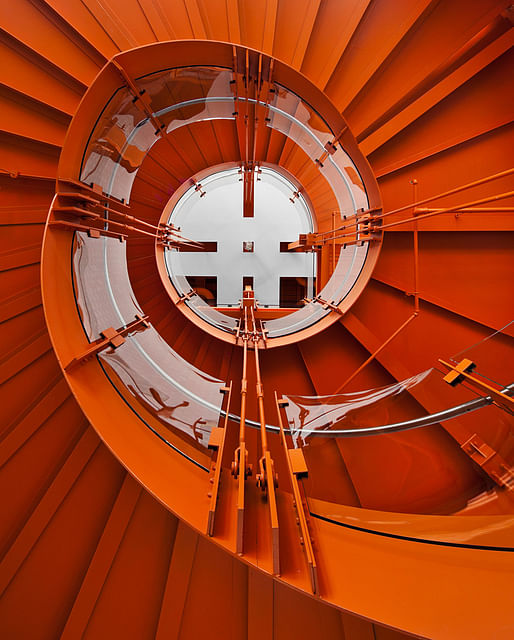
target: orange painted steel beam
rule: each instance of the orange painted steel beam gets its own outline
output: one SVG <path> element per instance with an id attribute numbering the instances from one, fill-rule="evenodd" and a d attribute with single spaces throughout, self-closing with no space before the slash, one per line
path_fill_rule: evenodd
<path id="1" fill-rule="evenodd" d="M 509 176 L 514 174 L 514 168 L 509 168 L 509 169 L 496 173 L 474 181 L 467 183 L 446 191 L 401 207 L 380 214 L 382 219 L 401 212 L 443 198 L 460 192 L 469 189 Z"/>
<path id="2" fill-rule="evenodd" d="M 275 398 L 278 424 L 280 429 L 280 435 L 284 453 L 286 459 L 288 472 L 293 494 L 293 504 L 297 517 L 300 539 L 300 543 L 303 547 L 309 571 L 312 591 L 316 595 L 319 590 L 317 565 L 308 524 L 308 519 L 306 509 L 306 501 L 300 487 L 299 479 L 307 476 L 308 471 L 302 449 L 289 449 L 282 422 L 281 410 L 285 405 L 286 401 L 278 399 L 277 393 L 275 391 Z"/>
<path id="3" fill-rule="evenodd" d="M 247 367 L 249 334 L 247 306 L 242 306 L 242 312 L 243 332 L 241 337 L 243 346 L 242 363 L 241 386 L 240 424 L 239 431 L 239 443 L 234 453 L 234 459 L 232 463 L 231 470 L 232 474 L 238 482 L 237 499 L 236 550 L 238 554 L 243 554 L 244 526 L 245 496 L 245 479 L 252 474 L 252 467 L 248 463 L 248 452 L 246 446 L 245 434 L 246 426 L 247 380 Z"/>
<path id="4" fill-rule="evenodd" d="M 379 227 L 380 230 L 385 230 L 403 224 L 410 222 L 418 221 L 428 218 L 446 213 L 454 212 L 463 209 L 500 200 L 509 198 L 514 196 L 514 191 L 510 191 L 469 202 L 461 205 L 457 205 L 441 209 L 440 210 L 406 219 L 388 223 Z"/>
<path id="5" fill-rule="evenodd" d="M 214 472 L 210 480 L 212 486 L 210 490 L 210 499 L 207 528 L 207 534 L 213 537 L 214 531 L 215 517 L 219 494 L 221 478 L 223 458 L 227 432 L 232 391 L 232 381 L 228 386 L 221 390 L 227 395 L 224 423 L 222 427 L 214 427 L 210 433 L 208 448 L 216 450 L 216 458 L 211 464 L 211 468 Z"/>
<path id="6" fill-rule="evenodd" d="M 514 213 L 514 207 L 469 207 L 465 208 L 461 208 L 457 209 L 457 212 L 462 213 L 491 213 L 489 212 L 498 213 Z M 414 213 L 424 213 L 441 212 L 443 208 L 416 208 Z"/>

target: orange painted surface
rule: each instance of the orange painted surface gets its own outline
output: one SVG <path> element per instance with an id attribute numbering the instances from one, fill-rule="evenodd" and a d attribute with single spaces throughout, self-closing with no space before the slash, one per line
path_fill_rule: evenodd
<path id="1" fill-rule="evenodd" d="M 495 0 L 434 2 L 268 0 L 258 3 L 212 0 L 128 1 L 23 0 L 0 7 L 0 291 L 0 414 L 0 481 L 4 517 L 0 519 L 0 636 L 7 638 L 179 638 L 399 640 L 406 637 L 509 639 L 514 636 L 512 602 L 514 496 L 511 482 L 494 479 L 500 467 L 508 478 L 514 465 L 513 417 L 493 406 L 417 430 L 360 438 L 313 438 L 304 449 L 310 477 L 301 480 L 319 579 L 319 595 L 313 597 L 311 579 L 298 532 L 287 463 L 279 436 L 270 432 L 268 442 L 278 476 L 280 576 L 273 575 L 269 508 L 252 476 L 246 480 L 243 555 L 236 554 L 237 484 L 228 470 L 238 441 L 238 420 L 228 420 L 223 461 L 177 431 L 163 426 L 148 407 L 138 407 L 148 423 L 203 466 L 195 465 L 153 435 L 113 386 L 95 358 L 64 375 L 62 367 L 88 347 L 74 300 L 70 262 L 72 233 L 45 225 L 56 190 L 76 192 L 80 160 L 98 114 L 125 78 L 109 61 L 115 55 L 131 79 L 172 64 L 233 64 L 231 47 L 208 42 L 173 44 L 177 39 L 222 41 L 255 49 L 276 58 L 277 73 L 307 101 L 316 103 L 331 123 L 348 123 L 347 144 L 375 203 L 386 212 L 413 203 L 412 179 L 416 179 L 419 200 L 512 168 L 512 8 Z M 301 340 L 283 340 L 259 353 L 267 423 L 276 424 L 275 394 L 334 395 L 373 353 L 377 355 L 350 381 L 344 393 L 392 385 L 431 367 L 499 330 L 513 319 L 513 197 L 487 204 L 489 211 L 444 214 L 419 221 L 419 283 L 415 291 L 412 223 L 385 230 L 380 254 L 360 295 Z M 205 330 L 194 314 L 181 313 L 163 286 L 153 238 L 128 235 L 128 271 L 136 298 L 155 329 L 183 359 L 208 374 L 233 385 L 231 412 L 238 416 L 242 348 Z M 243 131 L 228 119 L 193 123 L 159 139 L 135 174 L 129 213 L 148 223 L 157 224 L 169 199 L 195 175 L 217 164 L 242 161 Z M 282 167 L 298 180 L 313 204 L 320 231 L 330 229 L 337 204 L 327 183 L 302 150 L 283 134 L 265 127 L 256 136 L 255 159 Z M 371 421 L 399 421 L 468 399 L 466 390 L 419 385 L 382 412 L 365 416 Z M 512 383 L 512 330 L 475 350 L 477 371 L 505 384 Z M 445 208 L 513 191 L 513 174 L 420 206 Z M 222 466 L 213 537 L 206 536 L 213 462 Z M 259 422 L 255 371 L 249 366 L 247 419 Z M 255 472 L 260 455 L 259 429 L 246 427 L 246 443 Z M 469 445 L 470 438 L 494 455 L 487 461 Z M 384 344 L 413 313 L 417 302 L 420 312 L 390 342 Z M 391 223 L 411 216 L 410 209 L 385 219 Z M 142 160 L 133 148 L 130 168 Z"/>

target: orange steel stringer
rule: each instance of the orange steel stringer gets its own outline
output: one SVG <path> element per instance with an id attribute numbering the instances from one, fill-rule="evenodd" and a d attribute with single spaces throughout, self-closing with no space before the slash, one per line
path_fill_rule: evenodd
<path id="1" fill-rule="evenodd" d="M 293 505 L 296 512 L 299 531 L 300 543 L 303 547 L 311 581 L 312 593 L 319 594 L 317 565 L 313 547 L 313 543 L 309 529 L 308 522 L 308 510 L 305 505 L 305 498 L 303 494 L 303 487 L 300 486 L 299 480 L 308 475 L 308 471 L 304 455 L 302 449 L 289 449 L 282 421 L 281 410 L 287 405 L 287 401 L 278 399 L 277 393 L 275 391 L 275 400 L 277 411 L 277 415 L 283 449 L 286 458 L 288 473 L 293 492 Z"/>
<path id="2" fill-rule="evenodd" d="M 209 495 L 210 499 L 207 528 L 207 535 L 214 536 L 214 526 L 216 510 L 219 492 L 224 451 L 228 423 L 232 392 L 232 380 L 228 387 L 224 387 L 220 390 L 227 398 L 223 426 L 214 427 L 211 431 L 208 444 L 208 448 L 216 451 L 216 458 L 211 465 L 211 471 L 214 472 L 210 479 L 212 486 Z"/>

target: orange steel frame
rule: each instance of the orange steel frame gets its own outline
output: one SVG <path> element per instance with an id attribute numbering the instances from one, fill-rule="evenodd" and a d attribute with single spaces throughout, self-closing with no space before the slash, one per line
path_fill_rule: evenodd
<path id="1" fill-rule="evenodd" d="M 36 0 L 2 10 L 2 106 L 6 108 L 0 177 L 6 220 L 1 274 L 10 294 L 2 310 L 10 326 L 1 338 L 5 356 L 1 364 L 5 436 L 0 445 L 3 478 L 15 478 L 16 491 L 5 491 L 5 512 L 12 515 L 2 539 L 0 636 L 25 637 L 43 632 L 72 639 L 84 635 L 106 585 L 122 594 L 123 617 L 131 621 L 134 604 L 124 590 L 147 576 L 164 575 L 161 612 L 155 624 L 156 638 L 180 637 L 187 593 L 206 593 L 206 610 L 223 610 L 225 591 L 216 589 L 225 557 L 232 562 L 222 578 L 239 586 L 228 610 L 248 637 L 295 637 L 304 610 L 312 611 L 320 627 L 360 640 L 367 637 L 510 638 L 514 632 L 511 600 L 513 564 L 512 455 L 502 443 L 511 423 L 492 412 L 445 424 L 422 440 L 413 435 L 407 446 L 435 462 L 422 482 L 437 489 L 455 449 L 466 454 L 451 478 L 481 477 L 484 490 L 459 512 L 407 511 L 393 493 L 386 507 L 366 505 L 364 495 L 380 498 L 407 450 L 396 437 L 334 444 L 338 465 L 345 468 L 356 497 L 339 499 L 330 456 L 308 468 L 302 450 L 290 446 L 281 394 L 296 388 L 307 396 L 386 385 L 441 361 L 452 381 L 460 375 L 509 410 L 513 401 L 496 385 L 486 385 L 471 374 L 468 363 L 449 364 L 447 355 L 488 335 L 512 307 L 507 279 L 513 198 L 510 144 L 512 83 L 504 83 L 512 39 L 512 9 L 500 2 L 339 3 L 268 0 L 261 22 L 249 5 L 238 2 L 129 3 L 120 17 L 107 5 Z M 237 70 L 240 91 L 252 62 L 264 60 L 247 43 L 274 55 L 273 78 L 297 92 L 324 116 L 356 163 L 368 190 L 371 212 L 385 241 L 370 244 L 373 255 L 355 295 L 318 325 L 293 338 L 254 341 L 251 329 L 233 337 L 205 326 L 185 306 L 175 315 L 162 259 L 163 221 L 99 195 L 118 214 L 111 235 L 127 239 L 131 248 L 149 242 L 155 264 L 143 273 L 167 303 L 147 314 L 153 325 L 174 332 L 186 356 L 225 379 L 223 413 L 198 467 L 165 446 L 146 429 L 107 380 L 94 354 L 107 345 L 116 349 L 128 328 L 107 327 L 95 345 L 86 341 L 76 309 L 70 268 L 71 224 L 95 228 L 98 194 L 77 183 L 80 160 L 95 119 L 117 86 L 135 90 L 134 78 L 162 67 L 163 58 L 177 65 L 214 64 Z M 333 251 L 353 234 L 350 226 L 332 224 L 333 201 L 310 179 L 304 155 L 276 138 L 264 139 L 261 117 L 249 110 L 233 126 L 238 157 L 229 159 L 254 171 L 265 145 L 282 150 L 266 158 L 291 173 L 320 216 L 318 237 Z M 173 529 L 162 545 L 170 573 L 152 569 L 144 554 L 160 504 Z M 263 463 L 267 486 L 276 494 L 276 520 L 261 490 L 246 478 L 250 465 L 259 463 L 261 449 L 270 455 Z M 107 581 L 124 540 L 130 540 L 142 561 Z M 77 559 L 72 578 L 54 569 L 74 543 L 83 543 L 90 566 Z M 53 350 L 42 331 L 38 280 L 41 231 L 51 197 L 41 259 L 41 289 Z M 120 635 L 106 587 L 106 627 L 91 627 L 90 634 Z M 334 500 L 305 498 L 309 477 L 334 490 Z M 98 496 L 97 520 L 83 524 L 77 513 L 85 509 Z M 202 165 L 184 160 L 186 179 L 201 181 Z M 236 619 L 244 588 L 252 607 L 246 620 Z M 56 591 L 56 596 L 25 597 L 35 583 Z M 316 607 L 321 602 L 342 611 L 333 624 Z M 54 478 L 44 464 L 54 448 L 61 468 Z M 265 416 L 276 415 L 279 434 L 265 434 Z M 70 599 L 57 584 L 61 574 L 78 592 Z M 239 448 L 237 482 L 230 476 L 231 453 Z M 477 235 L 487 249 L 483 263 L 476 265 Z M 230 417 L 242 378 L 239 421 Z M 213 633 L 211 618 L 204 616 L 201 636 Z M 115 456 L 136 480 L 108 463 Z M 11 476 L 11 462 L 22 459 L 21 474 Z M 17 493 L 26 501 L 25 516 L 12 498 Z M 199 39 L 150 44 L 146 42 L 177 37 Z M 274 465 L 281 476 L 278 488 L 268 472 Z M 58 441 L 63 424 L 71 430 L 68 440 Z M 174 150 L 164 135 L 162 158 Z M 500 358 L 497 369 L 508 376 L 508 362 Z M 91 494 L 79 483 L 94 476 Z M 248 419 L 258 419 L 260 430 L 248 429 Z M 64 538 L 55 529 L 67 516 Z M 461 111 L 465 103 L 478 104 L 477 111 Z M 484 290 L 474 297 L 474 277 Z M 98 540 L 87 532 L 105 527 Z M 325 246 L 323 270 L 331 271 Z M 190 580 L 197 551 L 196 582 Z M 255 371 L 246 363 L 253 350 Z M 334 24 L 346 26 L 334 38 Z M 440 207 L 422 208 L 440 198 Z M 209 36 L 239 44 L 208 41 Z M 220 142 L 206 138 L 206 149 Z M 87 425 L 93 425 L 105 447 Z"/>
<path id="2" fill-rule="evenodd" d="M 200 532 L 208 531 L 216 544 L 234 553 L 243 554 L 243 560 L 308 593 L 315 592 L 328 602 L 346 605 L 364 617 L 372 617 L 384 593 L 372 586 L 382 568 L 376 557 L 387 548 L 391 563 L 401 562 L 405 541 L 392 550 L 389 541 L 364 539 L 347 531 L 334 537 L 333 526 L 319 520 L 310 523 L 316 551 L 315 558 L 311 542 L 306 540 L 307 527 L 295 464 L 281 431 L 283 452 L 286 456 L 293 493 L 279 489 L 275 500 L 273 463 L 267 446 L 258 344 L 254 343 L 258 408 L 261 430 L 262 457 L 259 463 L 261 485 L 266 487 L 273 539 L 271 546 L 256 548 L 248 541 L 256 535 L 261 542 L 266 539 L 263 505 L 257 495 L 245 490 L 245 480 L 249 471 L 245 438 L 246 366 L 248 346 L 255 320 L 252 306 L 243 306 L 245 327 L 239 338 L 243 346 L 243 371 L 241 391 L 240 434 L 233 471 L 238 479 L 237 487 L 225 479 L 227 471 L 220 468 L 220 459 L 215 462 L 217 498 L 236 505 L 234 510 L 223 510 L 222 537 L 215 534 L 220 525 L 213 522 L 214 508 L 207 493 L 207 479 L 203 472 L 172 452 L 164 450 L 160 443 L 139 428 L 136 418 L 106 383 L 96 360 L 90 360 L 64 374 L 88 418 L 114 453 L 160 501 Z M 117 56 L 115 67 L 108 65 L 97 79 L 94 89 L 86 95 L 70 129 L 61 160 L 59 181 L 77 179 L 76 170 L 94 113 L 102 106 L 113 82 L 120 84 L 115 69 L 123 65 L 129 78 L 149 72 L 159 60 L 161 48 L 181 64 L 215 62 L 228 64 L 230 48 L 218 43 L 184 43 L 145 46 L 143 56 L 136 50 Z M 52 214 L 45 232 L 42 266 L 42 282 L 46 316 L 55 350 L 62 365 L 66 365 L 87 348 L 74 305 L 68 263 L 71 236 L 67 230 L 52 227 Z M 450 616 L 459 593 L 466 594 L 469 581 L 469 563 L 491 570 L 499 561 L 504 568 L 505 559 L 484 554 L 478 556 L 466 551 L 411 542 L 417 552 L 409 560 L 410 572 L 424 577 L 416 588 L 415 601 L 430 602 L 438 571 L 450 561 L 453 565 L 451 585 L 445 584 L 448 605 L 443 615 Z M 421 630 L 412 590 L 404 579 L 396 580 L 391 566 L 389 588 L 397 594 L 397 603 L 389 603 L 386 612 L 380 605 L 382 620 L 393 627 L 415 631 Z M 310 100 L 336 121 L 341 119 L 323 97 L 299 76 L 277 62 L 273 77 L 307 93 Z M 307 542 L 306 564 L 301 563 L 302 545 L 291 541 L 279 544 L 277 517 L 289 531 L 299 517 L 304 547 Z M 461 520 L 442 516 L 424 516 L 425 524 L 449 535 Z M 505 590 L 499 574 L 493 571 L 495 587 L 490 582 L 484 592 L 489 594 L 488 603 L 500 615 L 497 601 L 490 596 Z M 330 512 L 344 519 L 352 509 L 318 502 L 316 513 Z M 371 578 L 364 591 L 355 589 L 348 605 L 349 585 L 355 584 L 356 571 Z M 375 182 L 371 178 L 370 205 L 378 205 Z M 252 524 L 243 528 L 243 516 L 248 511 L 253 513 Z M 360 170 L 369 178 L 371 173 L 359 158 Z M 396 336 L 402 326 L 360 369 Z M 116 426 L 121 421 L 126 426 L 122 435 Z M 386 514 L 380 514 L 384 524 L 391 518 Z M 282 568 L 296 566 L 294 573 Z M 409 536 L 408 523 L 402 531 Z M 282 560 L 278 562 L 278 544 Z M 484 516 L 484 525 L 490 520 Z"/>

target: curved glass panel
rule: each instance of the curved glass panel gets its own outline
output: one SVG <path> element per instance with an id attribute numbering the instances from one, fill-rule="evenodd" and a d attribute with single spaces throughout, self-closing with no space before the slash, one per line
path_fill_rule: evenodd
<path id="1" fill-rule="evenodd" d="M 286 409 L 289 430 L 294 442 L 297 446 L 322 430 L 329 437 L 334 430 L 334 435 L 349 437 L 380 434 L 386 425 L 410 422 L 476 399 L 477 395 L 465 387 L 453 389 L 444 382 L 442 373 L 434 369 L 429 369 L 408 379 L 385 387 L 327 396 L 304 396 L 284 395 L 289 404 Z M 415 399 L 423 397 L 423 405 Z"/>
<path id="2" fill-rule="evenodd" d="M 180 357 L 159 335 L 152 326 L 144 326 L 126 336 L 125 342 L 115 349 L 109 347 L 100 352 L 98 357 L 109 379 L 124 400 L 149 428 L 168 444 L 200 465 L 206 453 L 209 431 L 218 424 L 223 398 L 221 393 L 222 381 L 204 373 Z M 77 305 L 85 332 L 90 341 L 96 340 L 104 330 L 110 327 L 121 329 L 143 314 L 135 298 L 128 278 L 125 249 L 127 244 L 111 237 L 91 238 L 84 232 L 77 232 L 73 252 L 73 279 Z M 178 434 L 183 440 L 177 441 Z"/>
<path id="3" fill-rule="evenodd" d="M 143 111 L 136 106 L 132 95 L 125 87 L 121 87 L 115 93 L 105 107 L 95 126 L 84 154 L 80 177 L 81 181 L 91 185 L 95 184 L 101 186 L 104 192 L 119 199 L 128 201 L 133 181 L 148 149 L 157 139 L 154 128 Z"/>
<path id="4" fill-rule="evenodd" d="M 106 105 L 92 132 L 84 155 L 80 178 L 83 182 L 101 187 L 105 193 L 128 203 L 134 179 L 148 151 L 164 132 L 169 133 L 180 127 L 207 120 L 234 119 L 240 103 L 246 99 L 241 96 L 235 97 L 232 70 L 218 67 L 197 66 L 162 70 L 135 80 L 140 93 L 137 100 L 126 87 L 119 88 Z M 368 201 L 364 186 L 355 165 L 339 143 L 332 143 L 340 132 L 331 131 L 321 116 L 297 95 L 275 82 L 270 103 L 259 102 L 267 111 L 266 126 L 281 132 L 296 143 L 306 154 L 327 182 L 336 197 L 340 216 L 353 215 L 358 209 L 368 209 Z M 327 285 L 320 293 L 321 299 L 338 305 L 351 290 L 360 274 L 368 253 L 368 245 L 358 246 L 354 244 L 342 248 L 335 273 Z M 286 318 L 268 321 L 266 327 L 271 338 L 293 333 L 309 326 L 327 314 L 328 310 L 315 303 Z M 200 299 L 193 297 L 185 303 L 199 313 L 201 317 L 225 330 L 233 328 L 234 322 L 222 320 L 220 315 L 204 307 Z M 360 232 L 359 226 L 356 230 L 357 240 Z"/>
<path id="5" fill-rule="evenodd" d="M 319 301 L 311 301 L 297 311 L 287 316 L 263 322 L 264 326 L 267 331 L 267 337 L 272 338 L 295 333 L 312 325 L 327 315 L 331 312 L 330 308 L 325 308 Z"/>
<path id="6" fill-rule="evenodd" d="M 317 166 L 320 172 L 331 186 L 338 201 L 341 216 L 346 215 L 352 215 L 357 209 L 368 209 L 368 202 L 363 183 L 354 164 L 348 155 L 339 144 L 331 144 L 338 132 L 332 132 L 317 112 L 298 96 L 275 82 L 275 96 L 272 102 L 268 107 L 270 112 L 268 126 L 281 132 L 295 142 Z"/>
<path id="7" fill-rule="evenodd" d="M 90 341 L 98 339 L 102 331 L 110 327 L 117 329 L 124 327 L 135 319 L 137 315 L 144 315 L 135 298 L 128 276 L 126 257 L 126 243 L 113 238 L 104 237 L 92 238 L 84 232 L 79 231 L 75 233 L 72 262 L 73 272 L 73 283 L 77 305 L 85 333 Z"/>
<path id="8" fill-rule="evenodd" d="M 285 396 L 288 436 L 294 447 L 302 449 L 310 475 L 304 482 L 310 510 L 318 517 L 375 530 L 381 530 L 381 523 L 371 521 L 372 516 L 361 509 L 416 514 L 461 514 L 474 517 L 476 506 L 480 514 L 510 514 L 509 500 L 502 500 L 502 493 L 514 487 L 513 453 L 509 435 L 514 427 L 514 416 L 494 404 L 494 395 L 465 379 L 453 387 L 444 379 L 449 370 L 441 365 L 439 369 L 430 369 L 397 383 L 375 389 L 324 396 Z M 513 524 L 498 515 L 498 529 L 474 531 L 455 523 L 455 541 L 464 544 L 483 539 L 500 545 L 504 528 Z M 480 343 L 482 350 L 488 341 L 501 340 L 503 348 L 507 337 L 494 333 Z M 419 531 L 415 533 L 436 540 L 440 539 L 437 532 Z M 511 398 L 514 394 L 514 385 L 511 381 L 503 390 Z M 331 474 L 329 480 L 324 473 L 327 460 L 331 460 Z M 400 520 L 390 532 L 404 533 Z M 500 354 L 494 350 L 489 353 L 490 360 Z M 359 507 L 352 511 L 347 507 Z"/>
<path id="9" fill-rule="evenodd" d="M 114 374 L 109 376 L 111 381 L 129 401 L 134 411 L 152 428 L 169 441 L 171 435 L 179 433 L 186 436 L 185 443 L 207 450 L 211 428 L 218 425 L 223 397 L 221 393 L 221 381 L 204 373 L 191 365 L 172 350 L 153 328 L 149 327 L 144 331 L 132 334 L 118 349 L 102 351 L 98 357 Z M 180 448 L 181 452 L 194 457 L 192 451 Z"/>

